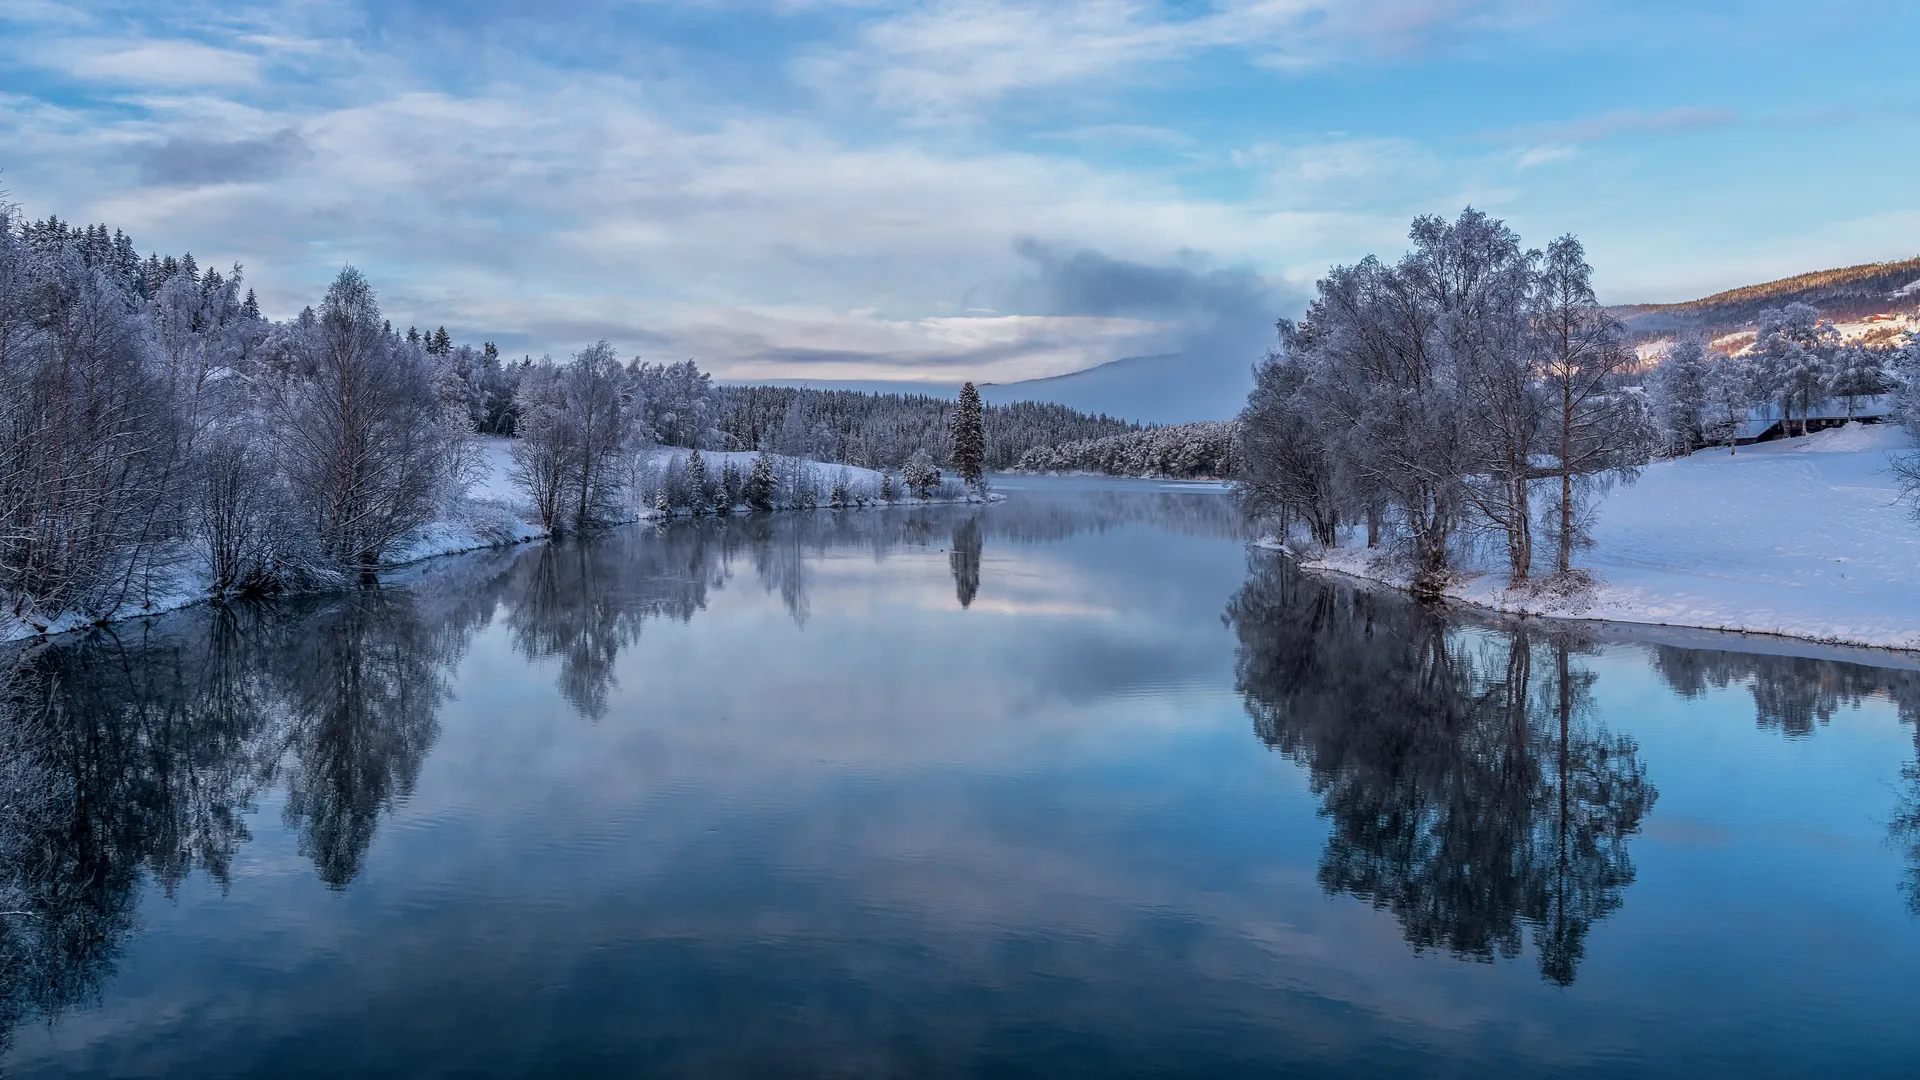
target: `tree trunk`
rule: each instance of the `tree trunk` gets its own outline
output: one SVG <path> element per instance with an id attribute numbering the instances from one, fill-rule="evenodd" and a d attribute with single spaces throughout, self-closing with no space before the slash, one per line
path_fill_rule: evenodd
<path id="1" fill-rule="evenodd" d="M 1562 384 L 1561 442 L 1559 465 L 1560 482 L 1559 531 L 1556 570 L 1559 574 L 1570 570 L 1573 535 L 1572 473 L 1571 469 L 1573 410 L 1571 382 L 1563 377 Z"/>

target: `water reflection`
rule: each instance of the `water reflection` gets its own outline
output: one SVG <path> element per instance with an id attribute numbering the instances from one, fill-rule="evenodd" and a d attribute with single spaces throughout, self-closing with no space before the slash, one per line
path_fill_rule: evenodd
<path id="1" fill-rule="evenodd" d="M 949 563 L 955 584 L 956 598 L 963 609 L 969 608 L 979 592 L 983 544 L 978 514 L 971 514 L 960 522 L 953 531 Z"/>
<path id="2" fill-rule="evenodd" d="M 1530 624 L 1486 624 L 1291 572 L 1281 560 L 1258 555 L 1220 625 L 1220 601 L 1239 580 L 1237 545 L 1171 544 L 1151 531 L 1237 542 L 1245 529 L 1219 495 L 1093 490 L 997 504 L 707 519 L 447 561 L 353 596 L 201 611 L 33 651 L 0 729 L 0 923 L 0 1051 L 20 1022 L 94 1001 L 135 931 L 142 888 L 191 900 L 194 874 L 243 896 L 262 887 L 234 870 L 256 829 L 299 853 L 301 886 L 365 890 L 349 921 L 397 911 L 384 933 L 420 934 L 419 895 L 453 907 L 495 901 L 437 880 L 406 893 L 411 868 L 365 877 L 370 855 L 442 842 L 421 814 L 393 823 L 418 783 L 435 811 L 476 730 L 524 726 L 566 750 L 538 763 L 571 784 L 585 751 L 632 760 L 596 778 L 615 793 L 597 830 L 532 814 L 489 785 L 465 841 L 569 893 L 556 902 L 610 919 L 593 929 L 537 918 L 556 898 L 540 893 L 526 952 L 556 963 L 634 944 L 657 919 L 672 947 L 708 957 L 679 976 L 683 1003 L 744 979 L 791 1001 L 848 959 L 896 974 L 874 999 L 939 1001 L 954 973 L 906 964 L 941 926 L 913 920 L 977 889 L 986 914 L 963 926 L 966 941 L 1004 939 L 1078 958 L 1075 978 L 1095 992 L 1149 982 L 1211 949 L 1247 963 L 1246 986 L 1308 981 L 1300 956 L 1339 953 L 1334 919 L 1296 909 L 1302 895 L 1383 929 L 1394 959 L 1412 948 L 1474 962 L 1521 957 L 1549 985 L 1591 992 L 1608 980 L 1580 976 L 1589 951 L 1618 950 L 1640 855 L 1643 905 L 1662 864 L 1639 836 L 1665 783 L 1669 819 L 1688 789 L 1645 726 L 1646 750 L 1599 714 L 1598 671 L 1647 672 L 1685 698 L 1746 688 L 1762 728 L 1798 739 L 1848 706 L 1883 697 L 1920 718 L 1920 673 L 1831 660 L 1633 644 L 1625 649 Z M 519 655 L 530 668 L 482 685 L 558 687 L 560 716 L 450 707 L 468 650 L 490 659 Z M 1245 928 L 1296 864 L 1305 887 L 1286 896 L 1288 933 L 1326 935 L 1295 952 L 1247 950 Z M 1909 765 L 1890 837 L 1909 864 L 1905 900 L 1920 917 L 1920 766 Z M 988 842 L 1000 835 L 1057 839 L 1073 884 L 1057 912 L 1022 890 L 1049 844 Z M 969 693 L 937 695 L 980 718 L 935 737 L 914 707 L 956 669 Z M 1142 911 L 1179 946 L 1144 931 L 1103 953 L 1087 929 Z M 1260 741 L 1299 765 L 1311 782 L 1312 805 L 1272 777 L 1294 766 L 1248 750 L 1242 704 Z M 748 686 L 719 705 L 697 700 L 717 680 L 772 685 L 782 662 L 786 697 L 764 701 Z M 689 625 L 713 607 L 741 638 L 647 631 L 653 619 Z M 961 990 L 989 1000 L 1030 971 L 1019 956 Z M 766 924 L 792 919 L 806 958 L 773 964 Z M 1283 829 L 1297 842 L 1295 864 L 1234 847 L 1240 831 L 1264 845 Z M 1102 755 L 1136 737 L 1173 750 L 1147 764 Z M 622 716 L 621 676 L 649 684 L 645 717 Z M 769 662 L 745 679 L 726 657 L 744 641 Z M 1196 553 L 1229 559 L 1198 579 L 1171 570 Z M 868 851 L 877 822 L 896 822 L 906 841 Z M 1012 626 L 1020 639 L 970 668 L 962 646 L 1005 645 Z M 843 644 L 875 624 L 880 653 Z M 590 989 L 634 990 L 625 968 Z M 845 725 L 808 724 L 807 712 L 844 712 Z M 1165 1030 L 1207 1028 L 1173 1009 Z M 516 759 L 486 779 L 539 772 Z M 1053 983 L 1020 1006 L 1055 1007 Z M 621 862 L 674 864 L 651 877 Z M 924 891 L 897 884 L 938 872 Z M 1039 549 L 1082 537 L 1070 554 Z"/>
<path id="3" fill-rule="evenodd" d="M 1583 647 L 1569 636 L 1518 629 L 1463 630 L 1430 608 L 1299 574 L 1280 558 L 1257 556 L 1247 584 L 1229 605 L 1227 617 L 1238 633 L 1237 681 L 1260 739 L 1306 767 L 1332 829 L 1317 876 L 1324 890 L 1354 895 L 1394 914 L 1409 944 L 1479 961 L 1519 955 L 1529 930 L 1542 977 L 1561 986 L 1573 982 L 1591 926 L 1619 908 L 1635 873 L 1627 846 L 1657 798 L 1632 738 L 1611 732 L 1595 718 L 1591 703 L 1592 673 L 1579 665 Z"/>
<path id="4" fill-rule="evenodd" d="M 1744 682 L 1753 697 L 1758 725 L 1792 738 L 1808 736 L 1834 716 L 1842 706 L 1857 708 L 1868 698 L 1877 697 L 1894 702 L 1904 723 L 1920 723 L 1920 671 L 1871 666 L 1826 658 L 1767 655 L 1650 645 L 1653 667 L 1676 693 L 1689 698 L 1702 697 L 1709 688 L 1722 689 Z"/>
<path id="5" fill-rule="evenodd" d="M 251 838 L 245 817 L 265 791 L 285 788 L 284 820 L 324 883 L 342 888 L 359 872 L 380 817 L 408 794 L 438 732 L 437 713 L 449 692 L 446 677 L 486 610 L 457 596 L 441 606 L 406 591 L 368 590 L 329 600 L 273 607 L 212 607 L 159 623 L 137 624 L 24 656 L 0 732 L 7 763 L 0 908 L 0 1029 L 29 1010 L 50 1014 L 90 996 L 133 926 L 134 896 L 144 876 L 170 896 L 195 869 L 227 889 L 236 853 Z"/>

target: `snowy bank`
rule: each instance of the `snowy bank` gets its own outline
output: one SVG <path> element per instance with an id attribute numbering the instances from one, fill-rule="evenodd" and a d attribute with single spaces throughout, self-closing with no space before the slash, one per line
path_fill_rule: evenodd
<path id="1" fill-rule="evenodd" d="M 1716 448 L 1648 466 L 1635 485 L 1615 489 L 1598 509 L 1594 547 L 1576 560 L 1596 578 L 1592 586 L 1561 595 L 1542 589 L 1510 589 L 1494 551 L 1466 568 L 1445 591 L 1450 598 L 1508 613 L 1764 633 L 1849 645 L 1920 650 L 1920 529 L 1900 503 L 1889 465 L 1892 454 L 1912 448 L 1912 439 L 1898 426 L 1853 424 L 1807 436 L 1744 447 L 1735 456 Z M 1361 547 L 1338 547 L 1302 553 L 1299 564 L 1405 587 L 1410 576 Z"/>
<path id="2" fill-rule="evenodd" d="M 512 477 L 512 438 L 475 437 L 476 464 L 468 487 L 439 520 L 435 520 L 389 552 L 384 567 L 396 568 L 443 556 L 543 539 L 548 535 Z M 205 575 L 184 570 L 165 588 L 138 602 L 129 602 L 104 619 L 69 613 L 46 622 L 30 622 L 0 614 L 0 641 L 12 641 L 64 633 L 94 625 L 157 615 L 212 600 Z M 782 458 L 782 467 L 809 469 L 827 485 L 840 479 L 865 491 L 878 491 L 883 473 L 874 470 L 815 461 Z M 910 498 L 903 492 L 888 504 L 900 506 L 983 501 L 950 483 L 928 499 Z M 751 470 L 757 452 L 702 452 L 702 457 L 716 474 L 729 461 L 744 472 Z M 657 469 L 675 458 L 683 463 L 689 451 L 673 448 L 656 449 L 636 472 Z M 629 523 L 665 516 L 638 500 L 624 520 Z M 814 508 L 780 506 L 784 509 Z"/>

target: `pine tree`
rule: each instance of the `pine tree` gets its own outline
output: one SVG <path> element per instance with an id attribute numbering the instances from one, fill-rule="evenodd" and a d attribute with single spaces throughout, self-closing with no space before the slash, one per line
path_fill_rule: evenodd
<path id="1" fill-rule="evenodd" d="M 773 510 L 777 484 L 772 455 L 764 450 L 756 457 L 752 471 L 744 485 L 744 499 L 748 506 L 757 511 Z"/>
<path id="2" fill-rule="evenodd" d="M 729 512 L 741 502 L 744 479 L 740 470 L 734 461 L 730 458 L 725 461 L 722 469 L 720 504 L 724 512 Z"/>
<path id="3" fill-rule="evenodd" d="M 843 508 L 852 503 L 847 483 L 843 475 L 834 479 L 829 492 L 829 504 L 835 508 Z"/>
<path id="4" fill-rule="evenodd" d="M 969 487 L 978 489 L 982 483 L 985 452 L 985 437 L 982 400 L 977 390 L 969 380 L 961 389 L 952 422 L 952 459 L 955 470 Z"/>
<path id="5" fill-rule="evenodd" d="M 422 339 L 417 327 L 409 326 L 406 336 L 406 340 L 411 344 L 420 344 Z"/>
<path id="6" fill-rule="evenodd" d="M 878 496 L 881 501 L 888 503 L 896 501 L 896 492 L 893 478 L 891 473 L 883 473 Z"/>
<path id="7" fill-rule="evenodd" d="M 690 453 L 686 465 L 686 483 L 692 508 L 695 514 L 705 513 L 710 504 L 707 493 L 706 469 L 698 448 L 693 448 Z"/>
<path id="8" fill-rule="evenodd" d="M 249 287 L 244 300 L 241 311 L 243 317 L 249 319 L 261 319 L 261 312 L 254 291 Z"/>
<path id="9" fill-rule="evenodd" d="M 450 355 L 452 348 L 452 344 L 448 333 L 445 327 L 441 326 L 434 332 L 428 351 L 440 355 Z"/>

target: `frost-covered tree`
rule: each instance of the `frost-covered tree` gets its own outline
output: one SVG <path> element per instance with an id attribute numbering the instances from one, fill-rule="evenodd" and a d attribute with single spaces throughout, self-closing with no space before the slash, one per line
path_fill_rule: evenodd
<path id="1" fill-rule="evenodd" d="M 1704 384 L 1707 405 L 1703 427 L 1703 436 L 1714 445 L 1726 445 L 1730 455 L 1737 454 L 1737 442 L 1752 404 L 1762 393 L 1752 359 L 1745 356 L 1730 356 L 1711 363 Z"/>
<path id="2" fill-rule="evenodd" d="M 953 467 L 961 480 L 971 488 L 979 489 L 982 485 L 985 454 L 985 435 L 982 399 L 970 380 L 961 387 L 952 421 L 951 438 Z"/>
<path id="3" fill-rule="evenodd" d="M 897 497 L 892 473 L 883 473 L 878 491 L 878 497 L 882 502 L 893 503 Z"/>
<path id="4" fill-rule="evenodd" d="M 1314 385 L 1310 343 L 1303 340 L 1299 329 L 1287 322 L 1282 329 L 1282 345 L 1255 370 L 1255 387 L 1238 422 L 1242 467 L 1235 486 L 1243 505 L 1252 516 L 1278 519 L 1283 533 L 1294 518 L 1304 523 L 1314 543 L 1333 546 L 1344 508 L 1337 421 L 1323 412 Z"/>
<path id="5" fill-rule="evenodd" d="M 1707 441 L 1708 381 L 1713 363 L 1704 341 L 1696 336 L 1687 336 L 1672 344 L 1656 367 L 1649 387 L 1665 453 L 1673 456 L 1688 453 Z"/>
<path id="6" fill-rule="evenodd" d="M 17 226 L 9 207 L 0 206 L 0 595 L 14 616 L 35 623 L 71 610 L 102 616 L 119 606 L 161 557 L 170 493 L 165 484 L 169 463 L 177 457 L 178 433 L 170 393 L 148 357 L 138 295 L 128 281 L 86 256 L 78 242 L 63 231 Z"/>
<path id="7" fill-rule="evenodd" d="M 606 521 L 617 513 L 620 488 L 626 474 L 617 466 L 620 458 L 634 448 L 636 434 L 630 409 L 631 395 L 628 380 L 609 343 L 602 340 L 576 354 L 563 371 L 562 383 L 568 415 L 576 428 L 575 455 L 570 470 L 574 525 L 583 528 Z"/>
<path id="8" fill-rule="evenodd" d="M 752 510 L 765 511 L 774 509 L 779 487 L 775 472 L 775 464 L 771 454 L 763 450 L 755 459 L 752 469 L 743 486 L 743 500 Z"/>
<path id="9" fill-rule="evenodd" d="M 1202 422 L 1128 431 L 1123 433 L 1030 448 L 1019 458 L 1016 468 L 1026 472 L 1093 472 L 1119 476 L 1225 479 L 1235 474 L 1238 432 L 1233 422 Z"/>
<path id="10" fill-rule="evenodd" d="M 1569 234 L 1550 244 L 1541 271 L 1541 297 L 1537 321 L 1544 339 L 1542 371 L 1549 401 L 1549 432 L 1541 450 L 1550 457 L 1557 490 L 1552 501 L 1557 573 L 1569 572 L 1573 550 L 1584 543 L 1582 503 L 1593 492 L 1613 480 L 1637 477 L 1647 424 L 1637 400 L 1619 391 L 1620 375 L 1634 363 L 1634 353 L 1624 345 L 1618 321 L 1597 303 L 1581 244 Z"/>
<path id="11" fill-rule="evenodd" d="M 1885 393 L 1890 385 L 1887 370 L 1887 350 L 1867 347 L 1856 343 L 1844 346 L 1835 355 L 1826 390 L 1829 395 L 1847 399 L 1847 416 L 1851 420 L 1854 416 L 1859 398 Z"/>
<path id="12" fill-rule="evenodd" d="M 930 497 L 941 479 L 939 470 L 934 465 L 932 455 L 923 449 L 915 452 L 903 468 L 902 473 L 903 482 L 909 491 L 915 498 L 926 499 Z"/>
<path id="13" fill-rule="evenodd" d="M 1369 543 L 1385 532 L 1411 565 L 1417 592 L 1433 595 L 1443 590 L 1462 530 L 1493 530 L 1504 539 L 1512 579 L 1525 580 L 1532 566 L 1535 486 L 1551 483 L 1546 527 L 1556 540 L 1556 569 L 1565 570 L 1582 533 L 1584 496 L 1634 469 L 1651 452 L 1652 426 L 1640 396 L 1619 384 L 1631 357 L 1611 319 L 1594 301 L 1589 270 L 1578 242 L 1565 236 L 1543 253 L 1524 250 L 1507 226 L 1470 208 L 1453 222 L 1426 216 L 1413 222 L 1411 250 L 1393 265 L 1374 257 L 1328 273 L 1300 324 L 1281 324 L 1282 350 L 1261 367 L 1238 433 L 1240 489 L 1251 507 L 1305 523 L 1317 542 L 1329 543 L 1341 522 L 1367 522 Z"/>
<path id="14" fill-rule="evenodd" d="M 577 446 L 578 430 L 569 413 L 560 370 L 549 361 L 529 367 L 517 383 L 514 409 L 519 435 L 511 444 L 512 470 L 510 476 L 527 497 L 543 529 L 553 533 L 564 528 L 568 506 L 572 463 L 580 456 Z"/>
<path id="15" fill-rule="evenodd" d="M 730 458 L 724 461 L 719 487 L 718 508 L 721 513 L 730 513 L 741 502 L 744 483 L 744 477 L 734 460 Z"/>
<path id="16" fill-rule="evenodd" d="M 379 565 L 392 545 L 434 519 L 459 479 L 447 443 L 465 438 L 465 431 L 447 429 L 432 370 L 386 329 L 372 288 L 358 271 L 347 266 L 330 287 L 307 340 L 299 368 L 270 384 L 267 403 L 277 450 L 298 502 L 310 511 L 325 557 L 344 567 L 366 572 Z"/>
<path id="17" fill-rule="evenodd" d="M 659 445 L 691 448 L 718 445 L 719 439 L 714 425 L 716 409 L 711 377 L 700 370 L 693 360 L 674 364 L 655 364 L 635 362 L 628 368 L 642 413 L 638 421 Z"/>
<path id="18" fill-rule="evenodd" d="M 695 514 L 704 514 L 711 506 L 711 502 L 705 465 L 697 447 L 689 452 L 685 466 L 685 475 L 690 507 Z"/>
<path id="19" fill-rule="evenodd" d="M 1795 302 L 1783 308 L 1762 310 L 1758 320 L 1758 335 L 1751 352 L 1755 363 L 1756 384 L 1778 401 L 1782 411 L 1782 426 L 1786 434 L 1806 434 L 1808 413 L 1823 396 L 1841 342 L 1837 329 L 1809 304 Z M 1793 429 L 1796 408 L 1799 414 L 1798 432 Z"/>

